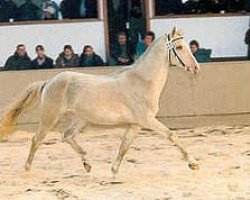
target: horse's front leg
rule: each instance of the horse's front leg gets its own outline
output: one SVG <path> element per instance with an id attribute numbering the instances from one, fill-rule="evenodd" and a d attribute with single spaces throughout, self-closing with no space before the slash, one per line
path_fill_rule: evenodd
<path id="1" fill-rule="evenodd" d="M 179 149 L 182 153 L 184 157 L 188 163 L 188 165 L 192 170 L 196 170 L 200 168 L 199 167 L 196 161 L 193 156 L 189 154 L 186 148 L 181 142 L 178 137 L 175 133 L 169 130 L 169 129 L 156 119 L 152 119 L 150 123 L 151 124 L 150 126 L 153 131 L 162 134 L 163 136 L 167 136 L 169 140 L 175 144 Z"/>
<path id="2" fill-rule="evenodd" d="M 132 141 L 134 137 L 134 135 L 138 133 L 140 129 L 139 126 L 134 125 L 130 125 L 130 126 L 126 131 L 123 137 L 122 136 L 122 141 L 120 147 L 118 155 L 115 160 L 113 164 L 111 169 L 113 173 L 114 179 L 117 174 L 118 173 L 121 162 L 124 156 L 128 150 Z"/>

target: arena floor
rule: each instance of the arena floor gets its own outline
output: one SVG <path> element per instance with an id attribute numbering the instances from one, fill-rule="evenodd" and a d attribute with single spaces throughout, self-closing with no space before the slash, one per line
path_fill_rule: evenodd
<path id="1" fill-rule="evenodd" d="M 182 140 L 199 161 L 201 170 L 195 171 L 190 171 L 176 147 L 164 139 L 152 134 L 140 134 L 135 140 L 120 169 L 120 173 L 117 182 L 112 182 L 112 175 L 110 171 L 111 163 L 117 152 L 120 143 L 119 134 L 107 130 L 99 132 L 90 130 L 85 136 L 80 135 L 76 138 L 88 153 L 88 157 L 92 165 L 92 172 L 88 174 L 84 173 L 80 158 L 69 146 L 61 141 L 61 135 L 57 133 L 51 133 L 39 150 L 31 172 L 25 173 L 23 168 L 29 149 L 31 138 L 34 133 L 29 133 L 22 131 L 18 131 L 7 141 L 0 143 L 0 200 L 105 200 L 220 200 L 250 200 L 250 127 L 211 127 L 183 130 L 178 131 Z"/>

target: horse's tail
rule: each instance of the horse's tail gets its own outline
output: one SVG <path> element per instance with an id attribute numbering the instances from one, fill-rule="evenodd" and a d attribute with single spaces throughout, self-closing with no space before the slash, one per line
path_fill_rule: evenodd
<path id="1" fill-rule="evenodd" d="M 47 82 L 46 81 L 42 81 L 40 82 L 36 82 L 32 84 L 18 97 L 17 97 L 16 101 L 5 108 L 2 116 L 0 119 L 0 140 L 5 137 L 9 135 L 12 131 L 17 122 L 17 120 L 22 111 L 39 101 L 42 93 L 43 89 Z"/>

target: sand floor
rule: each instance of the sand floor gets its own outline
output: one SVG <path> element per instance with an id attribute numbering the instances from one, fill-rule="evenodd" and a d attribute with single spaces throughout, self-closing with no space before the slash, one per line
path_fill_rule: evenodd
<path id="1" fill-rule="evenodd" d="M 119 176 L 116 182 L 112 182 L 112 175 L 110 171 L 111 164 L 117 153 L 120 142 L 119 135 L 111 131 L 104 131 L 100 133 L 90 132 L 86 134 L 77 136 L 77 140 L 88 153 L 88 158 L 92 166 L 92 170 L 89 174 L 84 172 L 80 157 L 65 143 L 61 139 L 61 133 L 50 133 L 37 153 L 32 169 L 29 173 L 24 172 L 23 168 L 29 149 L 31 138 L 34 134 L 19 130 L 6 141 L 0 143 L 0 200 L 114 200 L 221 200 L 250 200 L 250 127 L 211 127 L 206 128 L 179 130 L 179 134 L 191 153 L 195 155 L 200 164 L 200 171 L 190 171 L 177 148 L 168 141 L 154 134 L 149 133 L 138 135 L 130 149 L 121 166 Z"/>

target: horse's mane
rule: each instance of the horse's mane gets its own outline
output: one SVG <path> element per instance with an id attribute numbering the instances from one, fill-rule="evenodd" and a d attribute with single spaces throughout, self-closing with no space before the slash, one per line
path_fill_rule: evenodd
<path id="1" fill-rule="evenodd" d="M 123 67 L 120 69 L 116 71 L 111 73 L 110 75 L 116 75 L 120 74 L 124 72 L 132 69 L 134 64 L 131 65 Z"/>

